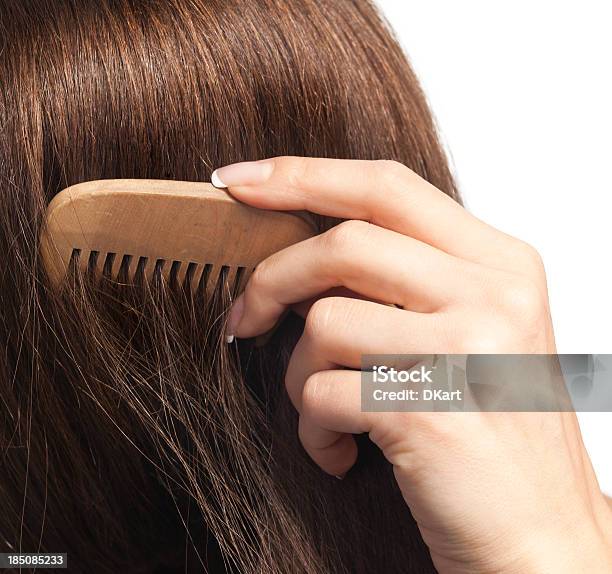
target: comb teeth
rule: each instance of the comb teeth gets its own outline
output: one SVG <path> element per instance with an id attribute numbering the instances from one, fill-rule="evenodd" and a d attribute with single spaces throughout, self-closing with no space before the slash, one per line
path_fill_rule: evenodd
<path id="1" fill-rule="evenodd" d="M 230 293 L 242 290 L 255 267 L 272 254 L 316 234 L 316 226 L 305 213 L 267 211 L 250 207 L 235 200 L 227 192 L 214 188 L 210 183 L 161 180 L 101 180 L 80 183 L 65 189 L 55 196 L 48 206 L 40 246 L 41 256 L 48 278 L 53 285 L 60 286 L 70 268 L 96 279 L 103 277 L 124 284 L 162 280 L 170 286 L 211 293 L 221 288 Z"/>
<path id="2" fill-rule="evenodd" d="M 208 263 L 186 262 L 178 260 L 154 259 L 148 257 L 129 254 L 121 254 L 113 252 L 102 253 L 96 250 L 87 251 L 81 249 L 73 248 L 70 259 L 70 269 L 80 268 L 82 272 L 97 278 L 101 277 L 124 284 L 137 284 L 145 281 L 155 281 L 163 278 L 173 288 L 181 287 L 192 292 L 201 291 L 212 293 L 219 284 L 227 285 L 233 297 L 244 289 L 247 281 L 253 270 L 245 267 L 234 267 L 226 265 L 216 265 Z"/>

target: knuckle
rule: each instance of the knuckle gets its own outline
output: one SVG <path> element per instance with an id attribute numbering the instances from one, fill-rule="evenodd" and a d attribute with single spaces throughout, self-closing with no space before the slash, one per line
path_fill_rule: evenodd
<path id="1" fill-rule="evenodd" d="M 529 243 L 517 238 L 512 238 L 512 246 L 509 252 L 511 258 L 515 265 L 520 268 L 520 272 L 525 275 L 532 278 L 540 283 L 545 282 L 545 272 L 544 263 L 541 255 L 537 249 Z"/>
<path id="2" fill-rule="evenodd" d="M 308 178 L 308 160 L 305 158 L 291 156 L 283 158 L 283 163 L 282 170 L 285 179 L 290 188 L 297 189 L 303 187 L 304 183 Z"/>
<path id="3" fill-rule="evenodd" d="M 336 303 L 333 298 L 324 298 L 316 301 L 311 307 L 306 317 L 304 331 L 304 335 L 311 339 L 318 339 L 329 330 L 333 323 L 333 318 L 335 311 Z"/>
<path id="4" fill-rule="evenodd" d="M 403 164 L 395 160 L 390 160 L 384 159 L 382 160 L 376 160 L 376 167 L 379 175 L 383 177 L 392 176 L 390 177 L 399 176 L 405 176 L 410 170 Z"/>
<path id="5" fill-rule="evenodd" d="M 523 242 L 520 249 L 522 250 L 524 259 L 536 278 L 540 279 L 544 277 L 545 273 L 543 260 L 541 255 L 537 249 L 531 245 Z"/>
<path id="6" fill-rule="evenodd" d="M 376 175 L 379 180 L 385 182 L 385 184 L 392 188 L 405 184 L 406 180 L 413 173 L 406 165 L 394 160 L 376 160 Z"/>
<path id="7" fill-rule="evenodd" d="M 258 264 L 249 279 L 246 289 L 251 293 L 256 293 L 265 292 L 267 286 L 271 275 L 271 264 L 267 259 Z"/>
<path id="8" fill-rule="evenodd" d="M 545 323 L 547 308 L 544 296 L 536 283 L 524 277 L 506 275 L 491 283 L 479 303 L 479 308 L 470 307 L 471 320 L 469 324 L 464 321 L 464 326 L 457 329 L 456 347 L 459 353 L 504 353 L 519 352 L 537 340 Z"/>
<path id="9" fill-rule="evenodd" d="M 516 277 L 506 281 L 500 291 L 500 302 L 503 309 L 516 319 L 530 321 L 538 318 L 541 314 L 544 308 L 542 294 L 540 290 L 534 282 L 526 278 L 520 277 Z"/>
<path id="10" fill-rule="evenodd" d="M 519 248 L 524 258 L 534 263 L 542 264 L 542 259 L 540 254 L 536 248 L 530 244 L 523 241 L 519 241 Z"/>
<path id="11" fill-rule="evenodd" d="M 355 244 L 363 238 L 370 230 L 370 224 L 364 221 L 358 220 L 348 220 L 337 225 L 324 234 L 327 247 L 337 252 L 351 251 L 355 248 Z"/>
<path id="12" fill-rule="evenodd" d="M 327 387 L 327 377 L 325 372 L 317 372 L 308 377 L 303 387 L 301 401 L 301 413 L 307 415 L 313 415 L 319 411 L 321 406 L 325 403 L 325 390 Z"/>

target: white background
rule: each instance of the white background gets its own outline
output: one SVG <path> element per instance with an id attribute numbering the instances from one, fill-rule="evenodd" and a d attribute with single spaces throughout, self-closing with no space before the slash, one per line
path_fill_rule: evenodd
<path id="1" fill-rule="evenodd" d="M 547 270 L 552 311 L 559 353 L 612 353 L 612 293 L 610 243 L 612 224 L 612 71 L 612 3 L 604 0 L 563 1 L 529 0 L 502 1 L 480 0 L 377 0 L 411 60 L 431 104 L 468 209 L 487 222 L 534 245 L 542 254 Z M 580 414 L 582 432 L 603 489 L 612 495 L 612 413 Z"/>

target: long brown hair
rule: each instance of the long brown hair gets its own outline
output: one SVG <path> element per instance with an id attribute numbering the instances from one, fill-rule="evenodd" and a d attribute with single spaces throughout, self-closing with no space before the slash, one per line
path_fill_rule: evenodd
<path id="1" fill-rule="evenodd" d="M 94 286 L 86 277 L 73 276 L 61 294 L 51 289 L 38 260 L 38 245 L 45 206 L 64 187 L 87 180 L 116 177 L 209 180 L 212 169 L 231 162 L 283 155 L 396 160 L 404 163 L 455 198 L 455 187 L 418 82 L 384 21 L 367 0 L 0 0 L 0 552 L 67 552 L 72 572 L 160 572 L 185 571 L 285 573 L 432 572 L 426 548 L 395 484 L 390 468 L 366 437 L 360 437 L 360 460 L 343 481 L 324 475 L 303 452 L 297 439 L 296 416 L 283 390 L 283 373 L 289 353 L 300 332 L 301 320 L 290 316 L 264 348 L 242 340 L 237 348 L 223 343 L 223 325 L 230 300 L 222 282 L 213 297 L 173 289 L 159 278 L 151 284 L 130 287 L 110 280 Z"/>

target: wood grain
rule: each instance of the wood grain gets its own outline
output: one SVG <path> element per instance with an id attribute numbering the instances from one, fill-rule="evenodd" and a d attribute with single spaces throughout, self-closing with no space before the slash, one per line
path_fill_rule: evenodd
<path id="1" fill-rule="evenodd" d="M 279 250 L 315 235 L 315 227 L 307 214 L 267 211 L 254 208 L 234 200 L 226 191 L 217 189 L 208 183 L 164 180 L 139 180 L 120 179 L 84 182 L 67 188 L 54 197 L 48 207 L 40 248 L 43 264 L 52 283 L 56 286 L 61 285 L 73 257 L 78 255 L 78 264 L 84 272 L 89 268 L 96 276 L 105 272 L 113 279 L 118 279 L 120 269 L 129 282 L 133 280 L 139 267 L 145 278 L 150 280 L 156 268 L 169 280 L 177 281 L 194 289 L 203 281 L 207 290 L 212 290 L 221 276 L 240 291 L 257 264 Z"/>

